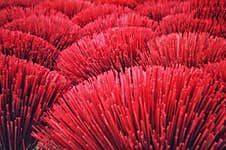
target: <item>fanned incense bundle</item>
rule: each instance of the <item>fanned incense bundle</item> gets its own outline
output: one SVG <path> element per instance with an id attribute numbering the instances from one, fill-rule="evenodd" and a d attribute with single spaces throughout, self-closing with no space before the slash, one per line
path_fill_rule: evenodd
<path id="1" fill-rule="evenodd" d="M 226 0 L 221 0 L 0 0 L 0 150 L 62 149 L 69 150 L 91 149 L 128 150 L 140 149 L 149 150 L 221 150 L 226 149 L 226 113 L 225 109 L 226 99 L 226 45 L 225 41 L 226 33 Z"/>

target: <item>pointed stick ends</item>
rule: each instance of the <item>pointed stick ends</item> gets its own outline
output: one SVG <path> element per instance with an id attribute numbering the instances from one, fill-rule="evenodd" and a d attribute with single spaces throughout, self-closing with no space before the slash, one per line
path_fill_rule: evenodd
<path id="1" fill-rule="evenodd" d="M 57 55 L 58 57 L 59 52 L 56 48 L 46 41 L 41 38 L 25 33 L 24 33 L 17 31 L 4 30 L 0 30 L 0 44 L 2 45 L 0 51 L 5 55 L 13 55 L 21 59 L 29 60 L 35 63 L 39 64 L 48 68 L 52 70 L 55 66 Z"/>
<path id="2" fill-rule="evenodd" d="M 225 99 L 225 95 L 223 92 L 223 84 L 212 79 L 210 75 L 206 74 L 201 70 L 193 69 L 189 69 L 182 67 L 171 68 L 155 67 L 148 67 L 145 72 L 139 67 L 134 67 L 126 70 L 125 74 L 121 73 L 120 76 L 115 76 L 114 71 L 110 71 L 88 81 L 78 85 L 68 92 L 63 97 L 43 119 L 47 127 L 40 126 L 36 127 L 33 136 L 40 140 L 39 146 L 47 148 L 53 147 L 60 149 L 162 149 L 167 148 L 172 149 L 194 149 L 198 148 L 202 149 L 223 148 L 223 144 L 225 113 L 224 107 Z"/>
<path id="3" fill-rule="evenodd" d="M 68 82 L 65 78 L 61 76 L 56 72 L 51 72 L 46 68 L 43 67 L 24 60 L 21 60 L 13 56 L 5 56 L 0 53 L 0 149 L 30 149 L 36 145 L 36 140 L 30 136 L 32 129 L 32 125 L 36 124 L 39 121 L 40 117 L 56 100 L 69 86 Z"/>

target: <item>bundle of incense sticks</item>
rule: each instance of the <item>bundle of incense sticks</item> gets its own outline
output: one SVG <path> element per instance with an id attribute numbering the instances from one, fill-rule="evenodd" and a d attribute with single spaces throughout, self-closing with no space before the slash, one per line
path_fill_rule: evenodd
<path id="1" fill-rule="evenodd" d="M 78 150 L 82 149 L 131 150 L 135 149 L 154 150 L 168 149 L 173 150 L 192 149 L 201 150 L 222 150 L 226 148 L 226 113 L 225 109 L 226 99 L 226 4 L 225 0 L 0 0 L 0 150 L 57 149 Z"/>

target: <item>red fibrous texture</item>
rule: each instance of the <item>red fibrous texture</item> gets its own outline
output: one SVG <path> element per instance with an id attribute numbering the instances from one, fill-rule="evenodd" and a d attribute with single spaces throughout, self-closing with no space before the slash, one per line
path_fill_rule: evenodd
<path id="1" fill-rule="evenodd" d="M 128 13 L 130 14 L 117 14 L 107 15 L 107 16 L 103 18 L 99 18 L 95 20 L 95 21 L 88 24 L 83 28 L 84 30 L 84 35 L 93 35 L 94 33 L 98 33 L 103 31 L 109 28 L 116 27 L 126 27 L 130 26 L 139 27 L 145 27 L 150 28 L 154 30 L 156 29 L 158 25 L 157 22 L 156 22 L 152 20 L 147 17 L 138 15 L 139 14 L 132 13 Z"/>
<path id="2" fill-rule="evenodd" d="M 1 26 L 6 23 L 9 22 L 13 21 L 12 20 L 26 16 L 26 11 L 27 13 L 31 13 L 31 12 L 29 8 L 17 7 L 9 7 L 11 8 L 7 8 L 0 10 L 0 21 L 1 19 L 0 26 Z"/>
<path id="3" fill-rule="evenodd" d="M 138 4 L 139 0 L 93 0 L 95 4 L 96 3 L 101 4 L 106 3 L 120 5 L 128 6 L 133 8 L 134 7 Z"/>
<path id="4" fill-rule="evenodd" d="M 148 47 L 148 51 L 141 54 L 142 60 L 138 63 L 145 66 L 148 65 L 153 65 L 172 66 L 176 64 L 182 64 L 188 67 L 199 67 L 204 64 L 222 61 L 226 56 L 226 40 L 222 38 L 211 37 L 209 34 L 205 33 L 197 34 L 199 33 L 188 33 L 180 34 L 176 33 L 172 33 L 167 35 L 163 35 L 152 40 L 147 43 Z"/>
<path id="5" fill-rule="evenodd" d="M 27 62 L 24 60 L 19 60 L 18 58 L 10 56 L 6 57 L 7 56 L 0 55 L 0 149 L 4 150 L 23 149 L 27 149 L 32 148 L 35 141 L 30 134 L 32 130 L 32 125 L 36 124 L 43 112 L 47 110 L 66 88 L 68 86 L 67 80 L 56 72 L 51 72 L 47 69 L 38 65 L 34 65 L 33 63 Z"/>
<path id="6" fill-rule="evenodd" d="M 1 52 L 6 55 L 14 55 L 19 58 L 23 59 L 30 60 L 35 63 L 37 63 L 44 66 L 50 68 L 48 69 L 53 69 L 55 64 L 55 61 L 59 53 L 57 49 L 53 46 L 44 40 L 35 36 L 17 31 L 1 30 L 0 31 L 0 44 L 1 44 L 0 48 L 0 52 Z"/>
<path id="7" fill-rule="evenodd" d="M 40 3 L 41 4 L 37 7 L 39 7 L 47 9 L 53 9 L 59 11 L 63 13 L 69 17 L 71 18 L 76 14 L 82 10 L 93 6 L 93 4 L 87 1 L 83 0 L 45 0 L 44 2 Z"/>
<path id="8" fill-rule="evenodd" d="M 29 7 L 34 6 L 41 2 L 42 1 L 44 0 L 1 0 L 0 3 L 0 9 L 2 9 L 8 7 L 14 6 Z"/>
<path id="9" fill-rule="evenodd" d="M 203 1 L 197 0 L 190 0 L 193 6 L 194 4 L 195 7 L 199 7 L 202 8 L 200 7 L 213 6 L 224 6 L 225 4 L 225 0 L 201 0 Z"/>
<path id="10" fill-rule="evenodd" d="M 131 13 L 132 11 L 132 10 L 126 7 L 118 6 L 111 4 L 104 4 L 102 5 L 98 5 L 94 7 L 87 8 L 80 12 L 72 18 L 72 21 L 77 24 L 81 26 L 84 26 L 89 23 L 100 17 L 105 18 L 103 17 L 112 14 L 122 14 Z"/>
<path id="11" fill-rule="evenodd" d="M 61 50 L 69 46 L 79 38 L 81 34 L 81 28 L 77 25 L 73 24 L 70 20 L 66 19 L 56 16 L 46 16 L 42 15 L 36 16 L 37 15 L 33 15 L 28 17 L 15 20 L 3 26 L 5 27 L 3 28 L 8 29 L 14 31 L 21 31 L 25 33 L 30 33 L 46 40 L 53 45 L 58 49 Z"/>
<path id="12" fill-rule="evenodd" d="M 225 70 L 226 66 L 226 59 L 222 60 L 224 61 L 213 63 L 211 63 L 204 66 L 204 70 L 209 73 L 211 73 L 214 78 L 218 80 L 223 81 L 225 84 L 225 88 L 226 86 L 226 68 Z"/>
<path id="13" fill-rule="evenodd" d="M 148 16 L 150 18 L 157 21 L 161 21 L 163 17 L 168 16 L 166 15 L 171 15 L 181 13 L 187 13 L 189 12 L 194 8 L 190 5 L 192 4 L 188 1 L 179 3 L 175 1 L 170 2 L 168 1 L 163 3 L 159 2 L 160 3 L 147 2 L 143 4 L 137 6 L 135 9 L 136 12 L 142 15 Z"/>
<path id="14" fill-rule="evenodd" d="M 196 8 L 192 13 L 194 17 L 194 18 L 205 19 L 209 19 L 220 22 L 224 21 L 225 24 L 226 20 L 226 8 L 223 7 L 225 6 L 212 6 L 210 7 L 206 7 Z"/>
<path id="15" fill-rule="evenodd" d="M 57 12 L 53 10 L 49 10 L 45 9 L 46 8 L 41 9 L 37 7 L 33 8 L 14 7 L 10 7 L 8 8 L 7 6 L 7 8 L 0 10 L 0 21 L 1 19 L 0 26 L 1 26 L 16 19 L 27 17 L 31 15 L 55 15 L 65 18 L 67 18 L 68 17 L 59 12 Z"/>
<path id="16" fill-rule="evenodd" d="M 42 119 L 47 124 L 48 128 L 40 126 L 35 129 L 32 135 L 40 140 L 39 146 L 47 149 L 51 148 L 56 149 L 151 149 L 200 149 L 204 150 L 211 149 L 223 149 L 224 145 L 224 134 L 225 128 L 224 123 L 225 119 L 225 95 L 223 86 L 221 82 L 214 81 L 209 75 L 200 70 L 180 68 L 170 68 L 154 67 L 148 68 L 144 71 L 138 67 L 126 70 L 126 74 L 120 74 L 119 77 L 112 71 L 99 76 L 95 79 L 80 84 L 64 95 L 48 114 Z"/>
<path id="17" fill-rule="evenodd" d="M 133 150 L 137 149 L 152 150 L 222 150 L 226 148 L 226 45 L 225 41 L 226 33 L 226 0 L 0 0 L 0 150 L 50 149 L 69 150 L 97 150 L 102 149 Z"/>
<path id="18" fill-rule="evenodd" d="M 64 75 L 70 79 L 73 83 L 77 83 L 86 79 L 90 77 L 95 76 L 111 69 L 115 69 L 119 71 L 125 69 L 125 68 L 134 64 L 139 60 L 139 56 L 142 52 L 146 51 L 146 42 L 155 36 L 151 29 L 146 28 L 130 27 L 123 28 L 113 28 L 109 29 L 106 33 L 101 33 L 94 36 L 93 39 L 86 37 L 80 40 L 76 43 L 64 50 L 61 54 L 57 60 L 57 69 Z"/>
<path id="19" fill-rule="evenodd" d="M 158 32 L 161 34 L 167 34 L 175 32 L 183 33 L 186 32 L 195 32 L 199 33 L 203 32 L 207 32 L 213 36 L 226 37 L 226 28 L 224 23 L 223 22 L 219 23 L 219 24 L 214 21 L 210 20 L 194 19 L 191 15 L 187 14 L 180 14 L 176 15 L 173 15 L 165 17 L 160 23 Z"/>

